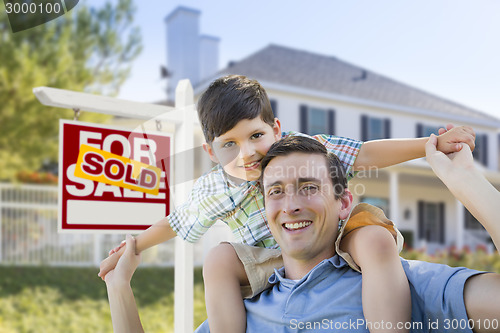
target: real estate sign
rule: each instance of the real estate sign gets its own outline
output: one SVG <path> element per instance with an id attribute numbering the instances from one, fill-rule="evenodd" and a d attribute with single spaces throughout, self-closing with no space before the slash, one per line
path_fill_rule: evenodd
<path id="1" fill-rule="evenodd" d="M 135 232 L 146 229 L 161 218 L 169 214 L 170 200 L 168 181 L 171 177 L 171 167 L 172 137 L 166 134 L 131 131 L 75 121 L 60 120 L 59 172 L 59 232 L 97 232 L 116 233 Z"/>

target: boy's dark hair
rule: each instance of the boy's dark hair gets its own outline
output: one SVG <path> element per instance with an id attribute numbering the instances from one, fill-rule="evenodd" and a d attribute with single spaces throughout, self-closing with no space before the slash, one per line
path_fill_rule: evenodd
<path id="1" fill-rule="evenodd" d="M 338 199 L 343 196 L 347 187 L 347 180 L 344 169 L 341 162 L 335 154 L 327 151 L 326 147 L 316 140 L 303 136 L 289 136 L 272 144 L 267 154 L 262 160 L 261 164 L 262 170 L 260 182 L 261 186 L 263 186 L 262 177 L 267 166 L 275 157 L 282 156 L 286 156 L 295 153 L 318 154 L 324 156 L 328 164 L 331 180 L 335 190 L 335 198 Z"/>
<path id="2" fill-rule="evenodd" d="M 274 115 L 266 92 L 259 82 L 240 75 L 228 75 L 215 80 L 210 85 L 200 98 L 197 109 L 199 118 L 206 141 L 210 144 L 214 139 L 230 130 L 240 121 L 244 119 L 253 119 L 259 115 L 263 121 L 271 126 L 274 124 Z"/>

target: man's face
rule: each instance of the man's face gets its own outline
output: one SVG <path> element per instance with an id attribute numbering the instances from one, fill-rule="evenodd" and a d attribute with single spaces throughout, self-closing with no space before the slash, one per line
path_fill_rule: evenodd
<path id="1" fill-rule="evenodd" d="M 266 167 L 263 177 L 264 194 L 266 213 L 270 230 L 281 248 L 283 255 L 299 260 L 308 260 L 315 264 L 324 259 L 329 258 L 335 254 L 334 243 L 337 237 L 339 219 L 346 219 L 351 209 L 352 196 L 347 189 L 345 195 L 339 199 L 335 198 L 335 189 L 331 180 L 325 157 L 319 154 L 293 153 L 286 156 L 275 157 Z"/>
<path id="2" fill-rule="evenodd" d="M 263 121 L 260 116 L 249 120 L 247 119 L 242 120 L 233 128 L 220 136 L 216 137 L 210 146 L 206 145 L 205 148 L 214 162 L 219 163 L 223 166 L 225 172 L 236 180 L 242 180 L 253 181 L 259 179 L 261 172 L 261 160 L 266 154 L 272 144 L 281 138 L 281 130 L 279 120 L 275 118 L 275 124 L 271 126 Z"/>

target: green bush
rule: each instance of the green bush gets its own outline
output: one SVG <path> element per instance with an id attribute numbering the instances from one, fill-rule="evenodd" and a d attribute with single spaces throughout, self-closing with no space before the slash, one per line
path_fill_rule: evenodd
<path id="1" fill-rule="evenodd" d="M 473 252 L 472 252 L 466 247 L 458 251 L 455 247 L 451 247 L 443 251 L 439 251 L 432 255 L 426 254 L 425 252 L 416 250 L 405 250 L 400 254 L 403 258 L 411 260 L 419 260 L 444 264 L 454 267 L 466 267 L 478 270 L 500 273 L 500 255 L 496 252 L 492 254 L 488 254 L 484 249 L 480 248 Z"/>

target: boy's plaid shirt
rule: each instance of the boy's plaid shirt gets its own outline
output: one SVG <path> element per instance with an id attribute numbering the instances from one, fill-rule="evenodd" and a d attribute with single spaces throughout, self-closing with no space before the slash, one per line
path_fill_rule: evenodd
<path id="1" fill-rule="evenodd" d="M 188 201 L 178 207 L 168 216 L 168 220 L 173 230 L 183 239 L 193 243 L 198 241 L 203 235 L 217 220 L 221 220 L 231 228 L 236 242 L 262 247 L 277 248 L 278 246 L 269 230 L 265 213 L 263 195 L 256 181 L 244 182 L 240 185 L 236 185 L 228 180 L 221 165 L 219 164 L 209 172 L 200 177 L 195 184 L 189 196 Z M 330 151 L 338 156 L 347 172 L 348 179 L 352 178 L 352 167 L 362 145 L 361 141 L 346 138 L 327 135 L 316 135 L 312 137 L 319 141 Z M 292 135 L 307 135 L 295 132 L 283 132 L 282 138 Z"/>

